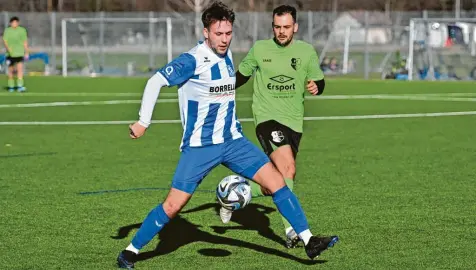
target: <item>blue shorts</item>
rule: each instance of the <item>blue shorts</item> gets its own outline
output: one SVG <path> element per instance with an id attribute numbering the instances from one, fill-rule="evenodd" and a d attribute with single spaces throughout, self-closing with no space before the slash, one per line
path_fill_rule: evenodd
<path id="1" fill-rule="evenodd" d="M 270 161 L 266 154 L 251 142 L 245 137 L 219 144 L 201 147 L 186 147 L 182 152 L 172 182 L 172 187 L 190 194 L 193 194 L 195 190 L 201 182 L 208 174 L 212 169 L 222 164 L 234 172 L 246 178 L 251 179 L 261 167 Z"/>

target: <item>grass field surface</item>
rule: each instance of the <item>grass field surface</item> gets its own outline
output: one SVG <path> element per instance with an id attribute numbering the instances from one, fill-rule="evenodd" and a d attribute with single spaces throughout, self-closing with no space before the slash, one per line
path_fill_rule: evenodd
<path id="1" fill-rule="evenodd" d="M 345 80 L 328 79 L 325 95 L 316 98 L 307 96 L 305 130 L 298 157 L 295 191 L 305 211 L 314 234 L 339 234 L 341 241 L 315 261 L 308 260 L 303 249 L 284 249 L 281 220 L 270 198 L 256 198 L 244 209 L 237 211 L 228 225 L 222 224 L 217 213 L 214 190 L 219 180 L 232 173 L 223 167 L 217 168 L 205 179 L 182 214 L 176 218 L 145 248 L 137 269 L 308 269 L 475 269 L 474 255 L 476 251 L 476 169 L 476 85 L 472 83 L 412 82 Z M 2 269 L 114 269 L 116 256 L 129 243 L 146 214 L 166 196 L 178 159 L 182 128 L 176 121 L 162 122 L 179 119 L 176 89 L 163 89 L 154 113 L 157 123 L 152 125 L 144 137 L 135 141 L 128 139 L 128 123 L 136 120 L 145 79 L 27 77 L 27 94 L 0 92 L 0 249 Z M 237 91 L 237 111 L 246 135 L 256 144 L 251 117 L 251 82 Z"/>

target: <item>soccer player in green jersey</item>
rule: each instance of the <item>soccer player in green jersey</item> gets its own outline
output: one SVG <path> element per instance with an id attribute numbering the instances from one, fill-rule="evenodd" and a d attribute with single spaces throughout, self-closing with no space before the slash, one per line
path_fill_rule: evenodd
<path id="1" fill-rule="evenodd" d="M 304 106 L 304 95 L 306 90 L 313 95 L 322 95 L 325 85 L 324 76 L 319 64 L 318 56 L 312 45 L 293 38 L 294 34 L 299 30 L 296 21 L 296 10 L 293 6 L 283 5 L 274 9 L 272 26 L 274 34 L 274 39 L 257 41 L 240 64 L 237 74 L 236 89 L 244 84 L 255 73 L 252 109 L 256 126 L 256 134 L 263 149 L 284 177 L 289 188 L 292 189 L 296 172 L 295 162 L 303 130 Z M 283 218 L 287 240 L 285 245 L 289 248 L 297 246 L 300 240 L 288 222 Z M 258 185 L 251 183 L 253 197 L 269 195 L 268 191 L 262 189 Z M 226 216 L 221 210 L 220 216 L 224 224 L 231 219 L 231 211 Z"/>
<path id="2" fill-rule="evenodd" d="M 24 87 L 23 74 L 23 61 L 29 57 L 28 48 L 27 32 L 25 28 L 19 25 L 20 21 L 18 17 L 12 17 L 10 21 L 10 27 L 6 28 L 3 34 L 3 39 L 5 47 L 7 51 L 8 78 L 8 91 L 13 92 L 15 88 L 14 73 L 15 68 L 17 72 L 17 87 L 19 92 L 23 92 L 27 89 Z"/>

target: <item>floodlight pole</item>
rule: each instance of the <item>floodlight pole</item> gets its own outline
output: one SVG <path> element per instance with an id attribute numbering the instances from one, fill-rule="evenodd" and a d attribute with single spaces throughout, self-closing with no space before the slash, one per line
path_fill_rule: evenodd
<path id="1" fill-rule="evenodd" d="M 461 0 L 455 0 L 455 19 L 460 19 L 461 17 Z"/>
<path id="2" fill-rule="evenodd" d="M 67 76 L 67 62 L 68 64 L 67 55 L 67 22 L 64 18 L 61 22 L 62 42 L 62 76 L 65 77 Z"/>

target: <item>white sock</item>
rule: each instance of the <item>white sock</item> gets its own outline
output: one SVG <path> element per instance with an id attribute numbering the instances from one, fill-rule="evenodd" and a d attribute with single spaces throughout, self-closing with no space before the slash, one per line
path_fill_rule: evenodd
<path id="1" fill-rule="evenodd" d="M 292 233 L 293 235 L 293 231 L 295 235 L 295 233 L 292 227 L 289 227 L 285 229 L 285 232 L 287 236 L 291 236 Z"/>
<path id="2" fill-rule="evenodd" d="M 309 241 L 309 239 L 313 236 L 309 229 L 306 230 L 298 234 L 302 241 L 303 239 L 304 244 L 307 245 Z"/>
<path id="3" fill-rule="evenodd" d="M 138 252 L 140 251 L 131 244 L 125 249 L 132 252 L 136 254 L 140 253 Z"/>

